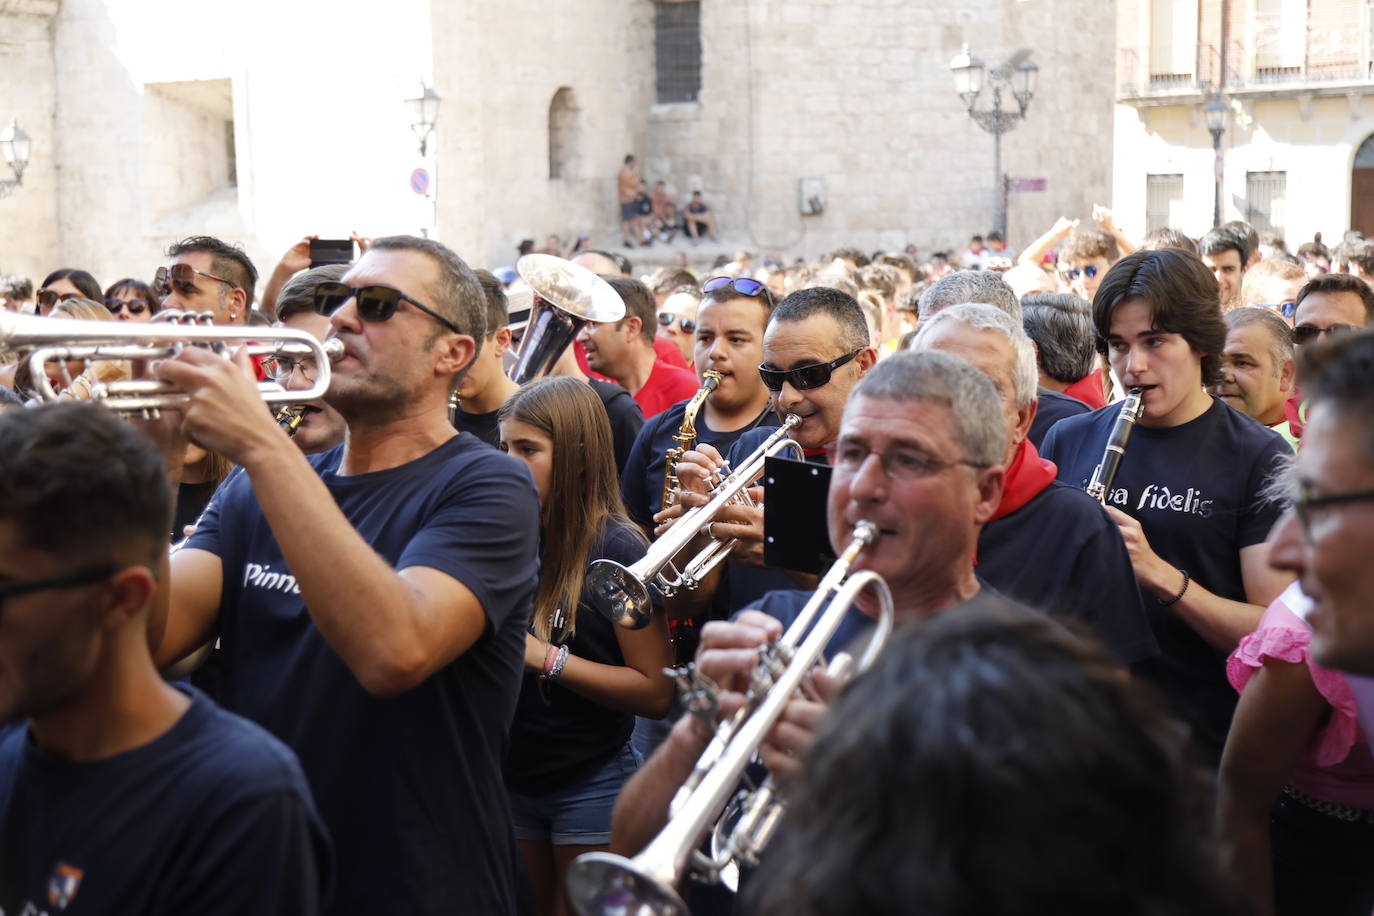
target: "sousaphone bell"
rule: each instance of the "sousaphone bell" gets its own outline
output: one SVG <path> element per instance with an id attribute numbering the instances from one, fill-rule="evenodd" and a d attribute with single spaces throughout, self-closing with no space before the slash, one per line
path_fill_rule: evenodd
<path id="1" fill-rule="evenodd" d="M 623 301 L 613 287 L 590 270 L 553 255 L 535 253 L 525 255 L 516 262 L 516 271 L 534 293 L 528 323 L 510 378 L 519 385 L 548 373 L 586 322 L 618 322 L 624 318 L 625 308 Z"/>

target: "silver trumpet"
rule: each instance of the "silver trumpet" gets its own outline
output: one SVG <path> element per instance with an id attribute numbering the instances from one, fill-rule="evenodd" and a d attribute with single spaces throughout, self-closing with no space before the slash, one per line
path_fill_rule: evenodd
<path id="1" fill-rule="evenodd" d="M 509 375 L 518 385 L 541 376 L 550 370 L 587 322 L 616 322 L 624 318 L 625 310 L 624 302 L 612 286 L 590 270 L 553 255 L 533 253 L 522 256 L 516 263 L 516 270 L 534 293 L 528 324 L 521 342 L 517 362 Z"/>
<path id="2" fill-rule="evenodd" d="M 848 575 L 858 553 L 877 539 L 877 527 L 863 520 L 855 526 L 853 539 L 819 584 L 817 590 L 785 633 L 775 642 L 763 647 L 742 708 L 734 717 L 720 725 L 693 772 L 671 801 L 669 822 L 641 853 L 631 858 L 600 852 L 583 854 L 569 867 L 568 899 L 581 916 L 691 916 L 674 888 L 689 871 L 705 881 L 716 881 L 732 867 L 753 866 L 780 822 L 784 807 L 771 775 L 756 791 L 740 800 L 740 815 L 729 830 L 717 829 L 711 857 L 697 850 L 718 819 L 762 741 L 823 656 L 824 649 L 862 591 L 870 588 L 879 601 L 880 618 L 858 664 L 841 652 L 829 668 L 840 675 L 867 668 L 887 640 L 893 624 L 893 600 L 883 579 L 869 570 Z"/>
<path id="3" fill-rule="evenodd" d="M 187 345 L 206 346 L 226 354 L 231 346 L 246 346 L 250 357 L 284 356 L 315 359 L 319 373 L 309 388 L 288 390 L 273 380 L 258 383 L 265 402 L 272 404 L 297 404 L 323 397 L 330 384 L 330 363 L 343 355 L 343 342 L 333 338 L 322 343 L 307 332 L 290 328 L 250 326 L 217 326 L 209 323 L 209 315 L 170 311 L 159 313 L 158 320 L 147 323 L 89 320 L 67 320 L 0 312 L 0 350 L 25 350 L 36 389 L 41 399 L 52 402 L 59 396 L 44 370 L 44 363 L 57 360 L 66 376 L 65 360 L 115 361 L 171 359 Z M 155 415 L 158 410 L 180 407 L 189 396 L 170 384 L 151 379 L 123 379 L 94 384 L 90 398 L 120 413 Z"/>
<path id="4" fill-rule="evenodd" d="M 718 565 L 725 560 L 736 541 L 714 539 L 678 572 L 672 563 L 674 557 L 712 523 L 726 505 L 748 499 L 745 489 L 762 473 L 766 458 L 790 448 L 799 458 L 804 457 L 801 446 L 788 435 L 802 420 L 795 415 L 791 415 L 736 469 L 731 470 L 712 490 L 710 500 L 704 505 L 687 511 L 648 550 L 643 558 L 627 567 L 606 558 L 590 564 L 586 581 L 593 606 L 618 625 L 638 630 L 650 622 L 654 608 L 649 586 L 654 586 L 662 595 L 671 596 L 681 588 L 693 589 Z"/>

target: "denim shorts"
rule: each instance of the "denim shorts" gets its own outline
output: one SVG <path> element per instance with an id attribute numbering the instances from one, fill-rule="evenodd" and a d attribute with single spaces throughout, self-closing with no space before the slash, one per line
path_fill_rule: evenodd
<path id="1" fill-rule="evenodd" d="M 543 795 L 530 795 L 508 792 L 515 835 L 518 840 L 550 843 L 554 845 L 604 845 L 610 842 L 612 814 L 617 797 L 624 785 L 644 760 L 631 744 L 627 744 L 588 779 L 569 787 Z"/>

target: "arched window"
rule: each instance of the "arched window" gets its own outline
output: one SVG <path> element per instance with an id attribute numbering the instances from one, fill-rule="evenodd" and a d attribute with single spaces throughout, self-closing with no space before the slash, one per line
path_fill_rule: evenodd
<path id="1" fill-rule="evenodd" d="M 1354 164 L 1354 168 L 1374 168 L 1374 134 L 1363 141 L 1357 151 Z"/>
<path id="2" fill-rule="evenodd" d="M 580 111 L 571 87 L 560 87 L 551 100 L 548 116 L 549 179 L 573 178 L 577 176 L 577 153 L 580 129 Z"/>

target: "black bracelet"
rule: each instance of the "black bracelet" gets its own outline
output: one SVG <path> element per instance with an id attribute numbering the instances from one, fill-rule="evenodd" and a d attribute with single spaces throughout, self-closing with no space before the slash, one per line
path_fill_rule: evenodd
<path id="1" fill-rule="evenodd" d="M 1183 576 L 1183 583 L 1178 593 L 1169 599 L 1157 599 L 1158 604 L 1163 607 L 1168 607 L 1178 602 L 1185 594 L 1189 586 L 1191 578 L 1187 570 L 1179 569 Z"/>

